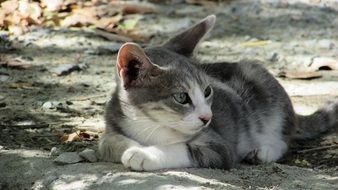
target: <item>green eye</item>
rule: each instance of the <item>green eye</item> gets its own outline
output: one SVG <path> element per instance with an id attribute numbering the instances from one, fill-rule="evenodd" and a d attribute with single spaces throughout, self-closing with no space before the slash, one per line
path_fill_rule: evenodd
<path id="1" fill-rule="evenodd" d="M 181 104 L 185 104 L 189 103 L 189 97 L 187 93 L 177 93 L 173 95 L 175 101 Z"/>
<path id="2" fill-rule="evenodd" d="M 209 86 L 207 86 L 204 92 L 205 97 L 209 97 L 210 96 L 212 92 L 212 88 Z"/>

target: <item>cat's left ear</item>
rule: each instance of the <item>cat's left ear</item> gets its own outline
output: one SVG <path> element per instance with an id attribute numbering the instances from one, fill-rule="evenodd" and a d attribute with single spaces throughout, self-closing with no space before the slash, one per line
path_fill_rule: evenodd
<path id="1" fill-rule="evenodd" d="M 172 38 L 162 46 L 182 55 L 188 56 L 188 57 L 192 55 L 196 46 L 207 33 L 211 30 L 214 25 L 216 20 L 216 16 L 214 15 L 209 15 L 209 16 L 205 18 L 198 23 L 186 30 Z"/>
<path id="2" fill-rule="evenodd" d="M 151 78 L 159 75 L 164 72 L 158 65 L 152 63 L 145 53 L 143 49 L 137 44 L 128 42 L 128 43 L 123 44 L 119 50 L 117 57 L 117 72 L 119 76 L 122 80 L 124 88 L 127 89 L 134 87 L 138 87 L 144 85 L 147 80 Z"/>

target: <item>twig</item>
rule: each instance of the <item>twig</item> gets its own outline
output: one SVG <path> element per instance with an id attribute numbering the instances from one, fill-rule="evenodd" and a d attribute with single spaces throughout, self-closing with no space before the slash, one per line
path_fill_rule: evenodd
<path id="1" fill-rule="evenodd" d="M 315 147 L 315 148 L 308 149 L 297 151 L 297 153 L 305 153 L 318 151 L 334 148 L 338 148 L 338 144 L 334 144 L 336 145 L 331 145 L 319 147 Z"/>

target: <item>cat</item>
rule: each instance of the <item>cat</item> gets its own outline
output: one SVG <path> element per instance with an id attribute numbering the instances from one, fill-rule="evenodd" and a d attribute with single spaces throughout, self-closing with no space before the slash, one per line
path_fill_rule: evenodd
<path id="1" fill-rule="evenodd" d="M 212 168 L 229 169 L 237 166 L 240 162 L 245 161 L 256 164 L 274 162 L 281 158 L 287 150 L 290 140 L 311 138 L 337 125 L 338 121 L 338 99 L 320 109 L 311 116 L 298 116 L 293 109 L 290 99 L 284 89 L 268 71 L 254 61 L 244 61 L 234 63 L 199 64 L 192 56 L 197 45 L 201 40 L 213 27 L 216 19 L 215 15 L 210 15 L 188 29 L 177 35 L 159 47 L 150 47 L 145 49 L 134 43 L 128 42 L 121 46 L 117 56 L 116 71 L 116 88 L 106 108 L 105 118 L 106 126 L 104 135 L 99 140 L 99 151 L 104 161 L 121 162 L 126 167 L 138 171 L 150 171 L 171 168 L 202 167 Z"/>

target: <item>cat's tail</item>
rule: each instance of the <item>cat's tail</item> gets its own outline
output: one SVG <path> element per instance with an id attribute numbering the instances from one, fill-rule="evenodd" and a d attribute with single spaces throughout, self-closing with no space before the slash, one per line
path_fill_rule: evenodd
<path id="1" fill-rule="evenodd" d="M 298 115 L 298 125 L 296 129 L 296 131 L 293 137 L 297 140 L 309 139 L 314 138 L 323 133 L 333 128 L 338 128 L 338 98 L 337 96 L 334 100 L 330 101 L 314 113 L 310 115 L 306 116 L 304 116 Z"/>

